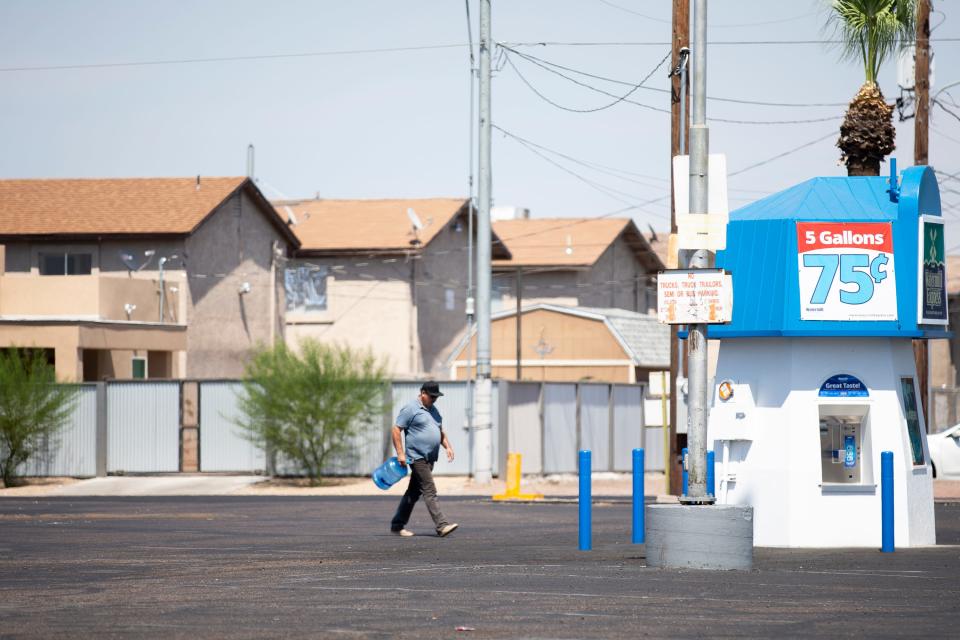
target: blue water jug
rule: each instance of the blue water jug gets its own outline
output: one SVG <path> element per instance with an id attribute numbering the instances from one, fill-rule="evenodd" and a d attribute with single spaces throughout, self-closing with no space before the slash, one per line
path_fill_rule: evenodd
<path id="1" fill-rule="evenodd" d="M 397 457 L 391 457 L 382 464 L 373 472 L 372 477 L 374 483 L 381 489 L 386 490 L 407 475 L 408 471 L 408 467 L 400 465 Z"/>
<path id="2" fill-rule="evenodd" d="M 849 468 L 855 467 L 857 460 L 855 439 L 853 435 L 845 435 L 844 440 L 844 467 Z"/>

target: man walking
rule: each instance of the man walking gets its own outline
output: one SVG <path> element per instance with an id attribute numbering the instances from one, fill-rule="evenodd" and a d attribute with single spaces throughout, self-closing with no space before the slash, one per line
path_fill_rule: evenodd
<path id="1" fill-rule="evenodd" d="M 435 381 L 427 381 L 421 387 L 419 396 L 401 409 L 391 433 L 399 464 L 410 467 L 411 474 L 408 487 L 391 522 L 391 531 L 396 535 L 408 537 L 415 535 L 405 528 L 415 504 L 421 495 L 434 522 L 437 534 L 441 537 L 447 536 L 458 527 L 458 523 L 449 523 L 440 510 L 435 485 L 432 474 L 433 467 L 439 456 L 439 447 L 444 446 L 448 461 L 453 462 L 454 452 L 442 427 L 442 418 L 435 405 L 436 399 L 443 395 Z M 401 430 L 404 434 L 405 448 L 401 440 Z"/>

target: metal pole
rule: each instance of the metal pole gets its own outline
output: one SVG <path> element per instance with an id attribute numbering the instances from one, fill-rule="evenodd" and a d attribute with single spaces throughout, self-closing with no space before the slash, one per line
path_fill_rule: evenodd
<path id="1" fill-rule="evenodd" d="M 687 126 L 686 109 L 687 79 L 687 70 L 690 50 L 685 47 L 680 50 L 680 80 L 679 103 L 680 114 L 681 114 L 678 133 L 679 137 L 679 155 L 686 155 L 687 151 L 686 130 Z"/>
<path id="2" fill-rule="evenodd" d="M 474 399 L 475 403 L 475 453 L 474 478 L 479 483 L 489 482 L 492 477 L 491 434 L 492 418 L 491 347 L 491 235 L 490 213 L 492 185 L 491 168 L 491 0 L 480 0 L 480 50 L 479 107 L 478 210 L 477 233 L 477 382 Z"/>
<path id="3" fill-rule="evenodd" d="M 591 450 L 580 450 L 579 456 L 579 550 L 583 551 L 592 550 L 592 517 L 591 464 Z"/>
<path id="4" fill-rule="evenodd" d="M 708 404 L 707 399 L 707 324 L 696 324 L 689 327 L 688 344 L 689 431 L 688 436 L 688 493 L 680 499 L 687 504 L 712 504 L 715 498 L 706 494 L 706 440 Z M 690 177 L 689 210 L 691 214 L 707 215 L 708 211 L 708 128 L 706 124 L 706 41 L 707 29 L 706 0 L 694 0 L 694 10 L 692 47 L 693 59 L 692 90 L 692 124 L 690 130 Z M 712 267 L 713 254 L 706 250 L 695 250 L 686 265 L 687 269 L 700 269 Z"/>
<path id="5" fill-rule="evenodd" d="M 522 332 L 521 321 L 522 315 L 521 311 L 522 307 L 522 268 L 518 267 L 516 271 L 516 320 L 515 324 L 516 328 L 516 381 L 522 380 L 522 366 L 521 362 L 522 352 Z"/>
<path id="6" fill-rule="evenodd" d="M 475 305 L 473 285 L 474 263 L 474 219 L 475 215 L 474 178 L 475 100 L 476 68 L 470 11 L 470 0 L 465 0 L 469 44 L 470 76 L 468 155 L 469 177 L 468 183 L 469 197 L 468 204 L 467 247 L 467 285 L 465 305 L 466 309 L 466 327 L 468 339 L 466 373 L 467 406 L 466 411 L 467 428 L 471 452 L 473 449 L 474 430 L 473 381 L 473 355 L 469 345 L 474 323 Z M 470 470 L 473 471 L 473 460 L 470 460 Z"/>
<path id="7" fill-rule="evenodd" d="M 645 495 L 644 479 L 645 461 L 645 453 L 643 448 L 634 448 L 632 462 L 633 479 L 632 516 L 632 544 L 641 544 L 645 543 L 645 526 L 644 517 Z"/>
<path id="8" fill-rule="evenodd" d="M 881 496 L 882 506 L 881 510 L 882 524 L 882 552 L 891 553 L 895 551 L 894 524 L 894 498 L 893 475 L 893 453 L 885 450 L 881 455 Z"/>
<path id="9" fill-rule="evenodd" d="M 162 256 L 159 260 L 159 322 L 163 324 L 164 318 L 163 310 L 165 302 L 164 272 L 163 271 L 164 264 L 167 258 Z"/>

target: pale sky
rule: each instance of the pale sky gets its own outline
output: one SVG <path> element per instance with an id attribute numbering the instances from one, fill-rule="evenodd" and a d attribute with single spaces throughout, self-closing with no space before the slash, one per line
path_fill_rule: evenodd
<path id="1" fill-rule="evenodd" d="M 256 146 L 256 175 L 266 196 L 346 198 L 465 196 L 468 192 L 470 111 L 466 8 L 464 0 L 317 0 L 257 2 L 246 0 L 86 0 L 4 0 L 0 5 L 0 178 L 243 175 L 248 143 Z M 766 106 L 709 100 L 707 117 L 758 122 L 833 119 L 789 124 L 744 124 L 710 121 L 710 151 L 727 155 L 731 173 L 825 137 L 792 154 L 729 177 L 731 208 L 817 175 L 846 175 L 834 144 L 844 107 L 863 82 L 862 70 L 819 41 L 831 37 L 823 31 L 824 1 L 714 0 L 709 3 L 708 95 L 713 98 L 823 106 Z M 493 125 L 552 151 L 538 150 L 551 161 L 497 131 L 493 143 L 494 204 L 530 207 L 533 217 L 595 216 L 662 197 L 629 213 L 641 227 L 668 228 L 669 115 L 626 102 L 593 113 L 571 113 L 550 104 L 525 85 L 510 63 L 547 99 L 570 109 L 597 109 L 615 100 L 573 83 L 509 52 L 498 64 L 493 83 Z M 671 0 L 493 0 L 493 38 L 503 43 L 578 43 L 511 46 L 538 59 L 625 83 L 617 84 L 567 71 L 560 72 L 619 97 L 648 75 L 669 52 Z M 948 0 L 934 0 L 935 92 L 960 78 L 960 14 Z M 960 110 L 947 92 L 939 96 L 959 117 L 933 106 L 930 136 L 930 164 L 949 174 L 960 172 Z M 668 60 L 628 100 L 669 110 L 668 85 Z M 913 119 L 897 125 L 899 166 L 913 165 Z M 947 219 L 960 219 L 960 179 L 941 181 Z M 880 84 L 889 103 L 899 95 L 894 62 L 882 69 Z M 960 251 L 960 225 L 950 224 L 946 243 Z M 475 38 L 480 5 L 470 0 Z M 960 85 L 952 93 L 960 105 Z"/>

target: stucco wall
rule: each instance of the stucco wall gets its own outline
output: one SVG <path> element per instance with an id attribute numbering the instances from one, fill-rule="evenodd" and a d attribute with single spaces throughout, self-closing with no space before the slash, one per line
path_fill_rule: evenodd
<path id="1" fill-rule="evenodd" d="M 631 249 L 621 237 L 611 244 L 591 267 L 560 269 L 525 267 L 522 276 L 522 306 L 529 306 L 539 303 L 606 308 L 616 308 L 647 313 L 655 310 L 656 294 L 655 285 L 647 284 L 648 274 Z M 494 274 L 494 288 L 501 293 L 495 296 L 494 311 L 514 308 L 516 304 L 516 275 L 511 270 Z"/>
<path id="2" fill-rule="evenodd" d="M 271 270 L 274 241 L 286 246 L 278 230 L 268 220 L 255 202 L 244 192 L 240 192 L 227 201 L 186 240 L 186 260 L 188 265 L 189 281 L 186 377 L 195 378 L 230 377 L 241 376 L 250 348 L 258 344 L 267 344 L 282 334 L 278 298 L 282 299 L 282 290 Z M 244 281 L 250 284 L 250 293 L 239 294 Z"/>
<path id="3" fill-rule="evenodd" d="M 467 257 L 465 228 L 455 231 L 455 222 L 451 222 L 413 259 L 402 256 L 353 256 L 306 258 L 297 261 L 328 267 L 327 288 L 327 307 L 325 311 L 287 312 L 287 343 L 295 346 L 308 337 L 325 342 L 345 344 L 355 348 L 370 349 L 385 362 L 390 374 L 397 377 L 443 376 L 447 373 L 446 362 L 466 326 L 465 301 Z M 452 308 L 448 307 L 448 295 L 452 297 Z"/>
<path id="4" fill-rule="evenodd" d="M 438 234 L 426 248 L 418 266 L 417 288 L 416 292 L 418 313 L 418 334 L 421 347 L 423 372 L 434 377 L 443 377 L 446 371 L 444 366 L 466 328 L 466 294 L 468 259 L 467 250 L 467 232 L 464 223 L 457 232 L 454 221 Z"/>
<path id="5" fill-rule="evenodd" d="M 370 350 L 384 362 L 389 372 L 394 375 L 414 375 L 419 369 L 419 350 L 411 350 L 411 337 L 416 348 L 415 320 L 411 300 L 411 264 L 402 257 L 349 257 L 307 258 L 296 261 L 327 267 L 327 309 L 322 311 L 300 312 L 286 312 L 286 341 L 294 349 L 307 337 L 326 343 L 343 344 L 355 349 Z"/>
<path id="6" fill-rule="evenodd" d="M 574 381 L 587 379 L 617 382 L 632 382 L 633 363 L 620 344 L 602 321 L 544 310 L 536 310 L 521 314 L 521 379 L 530 380 Z M 491 357 L 494 376 L 516 380 L 516 315 L 492 321 L 491 334 L 492 350 Z M 465 379 L 467 353 L 471 354 L 475 366 L 475 335 L 466 349 L 457 355 L 453 376 L 459 379 Z"/>

